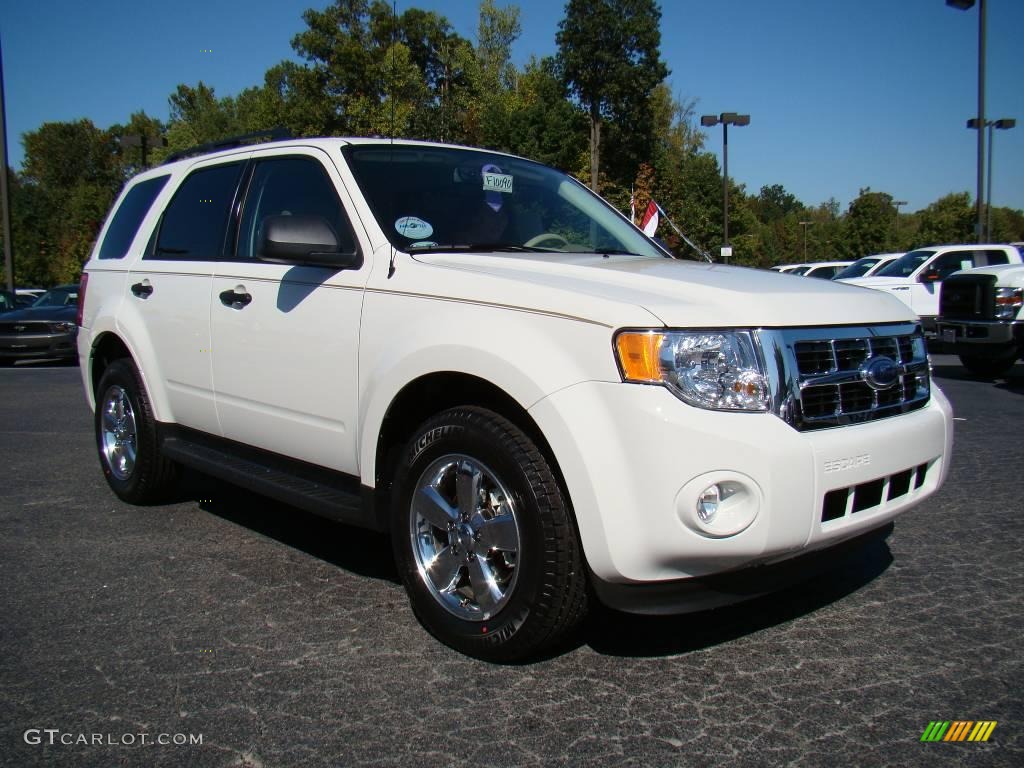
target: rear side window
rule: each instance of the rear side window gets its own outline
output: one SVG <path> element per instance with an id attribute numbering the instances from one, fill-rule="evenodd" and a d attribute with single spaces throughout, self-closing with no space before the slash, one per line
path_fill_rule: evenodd
<path id="1" fill-rule="evenodd" d="M 182 183 L 165 211 L 155 248 L 149 257 L 159 259 L 207 260 L 221 258 L 225 240 L 226 227 L 243 163 L 232 163 L 199 169 L 191 173 Z"/>
<path id="2" fill-rule="evenodd" d="M 985 265 L 989 266 L 994 265 L 1007 264 L 1009 260 L 1006 252 L 999 250 L 988 250 L 984 252 L 985 254 Z"/>
<path id="3" fill-rule="evenodd" d="M 119 259 L 125 256 L 143 219 L 146 215 L 156 197 L 164 187 L 169 177 L 165 175 L 140 182 L 130 189 L 114 215 L 98 254 L 98 259 Z"/>

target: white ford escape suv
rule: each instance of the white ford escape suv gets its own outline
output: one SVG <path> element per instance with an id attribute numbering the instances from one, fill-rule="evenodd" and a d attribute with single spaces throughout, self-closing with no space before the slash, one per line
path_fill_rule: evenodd
<path id="1" fill-rule="evenodd" d="M 520 658 L 557 643 L 580 621 L 591 598 L 634 612 L 680 612 L 744 599 L 810 573 L 840 545 L 861 542 L 937 490 L 946 475 L 953 433 L 948 402 L 931 383 L 922 328 L 907 307 L 887 294 L 742 268 L 676 261 L 601 199 L 561 172 L 517 157 L 453 146 L 380 140 L 319 139 L 273 142 L 192 156 L 142 173 L 126 186 L 106 223 L 84 272 L 78 345 L 103 473 L 119 498 L 135 503 L 159 500 L 184 464 L 294 505 L 391 534 L 396 561 L 417 617 L 434 636 L 467 653 L 499 661 Z"/>

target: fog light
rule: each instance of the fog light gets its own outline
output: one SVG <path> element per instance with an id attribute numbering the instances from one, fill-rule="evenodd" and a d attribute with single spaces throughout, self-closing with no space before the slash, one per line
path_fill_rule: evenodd
<path id="1" fill-rule="evenodd" d="M 748 476 L 728 469 L 705 473 L 692 479 L 677 493 L 675 501 L 676 511 L 682 523 L 697 534 L 712 538 L 721 538 L 736 535 L 748 528 L 754 521 L 763 502 L 763 495 L 758 485 Z"/>
<path id="2" fill-rule="evenodd" d="M 697 499 L 697 513 L 698 517 L 702 523 L 710 523 L 714 518 L 717 513 L 720 500 L 720 490 L 718 484 L 713 484 L 704 490 Z"/>

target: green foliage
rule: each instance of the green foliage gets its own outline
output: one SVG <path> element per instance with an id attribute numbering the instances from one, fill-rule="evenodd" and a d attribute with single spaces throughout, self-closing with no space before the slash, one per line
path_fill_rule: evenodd
<path id="1" fill-rule="evenodd" d="M 930 205 L 920 213 L 920 222 L 914 245 L 918 247 L 933 244 L 950 244 L 971 242 L 974 238 L 975 210 L 968 193 L 962 193 L 946 195 Z"/>
<path id="2" fill-rule="evenodd" d="M 660 8 L 654 0 L 569 0 L 556 37 L 563 79 L 590 119 L 591 187 L 599 190 L 601 135 L 602 121 L 609 121 L 614 131 L 609 142 L 616 147 L 613 157 L 624 159 L 635 168 L 639 159 L 651 146 L 649 97 L 654 88 L 668 75 L 668 69 L 660 58 Z M 615 170 L 621 175 L 621 163 Z"/>
<path id="3" fill-rule="evenodd" d="M 845 224 L 845 234 L 841 247 L 844 257 L 853 260 L 870 254 L 890 251 L 896 211 L 891 194 L 879 192 L 873 192 L 868 188 L 864 188 L 850 205 Z"/>

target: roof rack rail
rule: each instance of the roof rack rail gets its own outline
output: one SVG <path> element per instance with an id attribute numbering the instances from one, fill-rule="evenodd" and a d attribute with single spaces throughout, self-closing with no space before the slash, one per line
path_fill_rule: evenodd
<path id="1" fill-rule="evenodd" d="M 256 139 L 268 138 L 272 141 L 289 139 L 293 138 L 287 128 L 279 127 L 226 138 L 198 145 L 172 153 L 164 160 L 163 165 L 185 158 L 230 148 L 241 146 Z"/>

